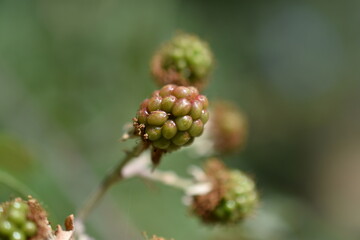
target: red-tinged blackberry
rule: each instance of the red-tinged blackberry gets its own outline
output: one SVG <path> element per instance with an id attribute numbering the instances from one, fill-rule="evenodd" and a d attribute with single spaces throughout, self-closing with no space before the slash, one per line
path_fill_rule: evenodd
<path id="1" fill-rule="evenodd" d="M 212 114 L 211 125 L 212 123 L 211 133 L 211 137 L 214 143 L 214 150 L 221 154 L 234 152 L 241 149 L 244 145 L 246 141 L 247 136 L 248 126 L 247 119 L 237 106 L 230 102 L 224 101 L 219 101 L 212 104 L 212 108 L 211 110 Z"/>
<path id="2" fill-rule="evenodd" d="M 162 46 L 152 59 L 151 68 L 152 73 L 156 81 L 162 86 L 166 84 L 174 84 L 186 86 L 194 86 L 201 90 L 206 84 L 214 62 L 212 54 L 207 43 L 198 38 L 197 36 L 188 34 L 178 34 L 170 41 Z"/>
<path id="3" fill-rule="evenodd" d="M 218 159 L 212 159 L 207 162 L 205 169 L 207 175 L 213 185 L 213 189 L 208 194 L 195 196 L 193 200 L 192 210 L 204 223 L 215 224 L 226 224 L 239 222 L 253 213 L 258 203 L 258 196 L 254 181 L 241 171 L 227 169 Z"/>
<path id="4" fill-rule="evenodd" d="M 31 198 L 27 201 L 18 198 L 12 201 L 3 203 L 0 206 L 0 239 L 9 240 L 41 240 L 46 239 L 51 232 L 47 218 L 47 214 L 39 204 L 36 200 Z"/>
<path id="5" fill-rule="evenodd" d="M 144 100 L 141 105 L 134 120 L 135 134 L 139 136 L 146 142 L 152 145 L 155 152 L 161 153 L 175 150 L 183 146 L 189 145 L 194 139 L 202 134 L 205 125 L 209 118 L 208 107 L 208 101 L 206 97 L 199 94 L 198 90 L 194 87 L 177 86 L 170 84 L 164 86 L 159 90 L 154 92 L 151 98 Z"/>
<path id="6" fill-rule="evenodd" d="M 248 123 L 247 119 L 237 106 L 230 102 L 226 101 L 216 101 L 211 103 L 211 107 L 209 110 L 211 116 L 203 134 L 193 146 L 194 151 L 201 156 L 212 156 L 223 155 L 235 152 L 241 150 L 245 145 L 248 133 Z"/>

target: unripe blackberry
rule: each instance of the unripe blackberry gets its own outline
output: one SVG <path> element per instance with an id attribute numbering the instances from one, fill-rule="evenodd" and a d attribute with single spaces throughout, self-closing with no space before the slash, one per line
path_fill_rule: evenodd
<path id="1" fill-rule="evenodd" d="M 222 154 L 229 153 L 236 151 L 240 149 L 244 146 L 247 137 L 248 125 L 247 120 L 243 113 L 239 110 L 237 106 L 230 102 L 224 101 L 219 101 L 212 104 L 211 113 L 212 111 L 211 125 L 212 125 L 210 134 L 212 139 L 214 143 L 214 147 L 215 151 Z"/>
<path id="2" fill-rule="evenodd" d="M 18 198 L 10 202 L 5 202 L 0 205 L 0 239 L 5 240 L 41 240 L 46 239 L 51 231 L 47 218 L 47 214 L 41 207 L 36 200 L 32 199 L 25 201 L 19 198 Z"/>
<path id="3" fill-rule="evenodd" d="M 200 136 L 208 119 L 208 101 L 206 97 L 199 94 L 198 90 L 194 87 L 190 87 L 171 85 L 165 85 L 159 90 L 154 92 L 151 98 L 144 100 L 141 105 L 134 120 L 135 134 L 139 135 L 146 142 L 150 143 L 155 150 L 159 150 L 164 152 L 173 150 L 191 143 L 194 138 Z"/>
<path id="4" fill-rule="evenodd" d="M 210 123 L 207 124 L 205 133 L 193 146 L 196 153 L 202 156 L 211 156 L 222 155 L 232 153 L 242 149 L 245 145 L 248 133 L 248 122 L 246 117 L 235 104 L 227 101 L 216 101 L 211 103 L 211 107 L 209 110 L 211 117 L 204 115 L 202 117 L 204 123 L 206 116 Z"/>
<path id="5" fill-rule="evenodd" d="M 151 64 L 152 73 L 157 82 L 162 86 L 166 84 L 174 84 L 186 86 L 194 86 L 200 89 L 204 87 L 206 83 L 214 62 L 212 54 L 207 43 L 203 41 L 196 36 L 188 34 L 179 34 L 170 41 L 161 47 L 161 48 L 154 57 Z"/>
<path id="6" fill-rule="evenodd" d="M 254 181 L 241 171 L 237 170 L 228 170 L 219 160 L 213 159 L 206 164 L 206 173 L 209 179 L 212 181 L 213 187 L 212 191 L 205 195 L 195 196 L 194 199 L 192 208 L 195 214 L 199 216 L 204 223 L 217 223 L 222 224 L 235 223 L 242 220 L 253 213 L 258 203 L 258 195 L 256 190 Z"/>

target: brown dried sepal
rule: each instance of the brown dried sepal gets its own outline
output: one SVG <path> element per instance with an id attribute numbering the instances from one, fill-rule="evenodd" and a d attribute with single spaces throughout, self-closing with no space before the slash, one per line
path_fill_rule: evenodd
<path id="1" fill-rule="evenodd" d="M 199 195 L 194 197 L 193 202 L 192 208 L 193 212 L 201 218 L 204 222 L 209 223 L 215 222 L 216 220 L 213 214 L 213 212 L 220 202 L 224 196 L 226 191 L 225 183 L 229 180 L 229 171 L 221 161 L 215 158 L 212 158 L 206 162 L 205 167 L 205 172 L 212 184 L 212 190 L 208 193 L 204 195 Z"/>
<path id="2" fill-rule="evenodd" d="M 133 122 L 134 132 L 133 134 L 136 136 L 141 136 L 143 140 L 146 140 L 145 133 L 145 125 L 139 123 L 137 118 L 133 118 Z"/>
<path id="3" fill-rule="evenodd" d="M 34 199 L 30 196 L 29 195 L 29 200 L 27 201 L 28 207 L 29 205 L 28 219 L 34 222 L 37 226 L 37 231 L 36 235 L 30 238 L 29 240 L 42 240 L 47 239 L 50 234 L 51 234 L 52 230 L 50 226 L 49 222 L 47 218 L 47 213 L 41 206 L 36 199 Z"/>
<path id="4" fill-rule="evenodd" d="M 140 136 L 142 140 L 147 147 L 146 148 L 150 146 L 150 141 L 148 140 L 148 136 L 145 132 L 145 125 L 139 123 L 137 118 L 133 118 L 134 134 L 134 135 L 139 136 Z M 153 164 L 154 168 L 155 168 L 160 164 L 163 154 L 167 152 L 167 151 L 155 148 L 153 148 L 151 154 L 151 160 Z"/>
<path id="5" fill-rule="evenodd" d="M 68 231 L 74 230 L 74 216 L 73 214 L 69 216 L 65 219 L 65 229 Z"/>
<path id="6" fill-rule="evenodd" d="M 159 53 L 155 54 L 153 58 L 152 59 L 150 69 L 151 67 L 151 73 L 159 86 L 163 86 L 169 84 L 173 84 L 181 86 L 193 86 L 195 87 L 200 91 L 204 90 L 203 89 L 207 84 L 207 79 L 199 79 L 193 82 L 191 82 L 187 79 L 182 76 L 176 69 L 170 67 L 167 69 L 164 68 L 164 64 L 162 54 L 160 51 Z"/>
<path id="7" fill-rule="evenodd" d="M 74 230 L 74 215 L 69 215 L 65 220 L 65 229 L 64 231 L 60 225 L 57 225 L 56 232 L 55 231 L 56 240 L 73 240 Z"/>

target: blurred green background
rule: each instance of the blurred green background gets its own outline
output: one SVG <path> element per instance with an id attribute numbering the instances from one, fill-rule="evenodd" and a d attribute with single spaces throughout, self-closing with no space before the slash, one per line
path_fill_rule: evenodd
<path id="1" fill-rule="evenodd" d="M 245 152 L 225 158 L 227 165 L 243 169 L 255 176 L 261 193 L 262 203 L 258 213 L 243 225 L 223 228 L 204 226 L 188 212 L 181 202 L 182 193 L 174 189 L 133 179 L 116 186 L 91 216 L 87 225 L 89 232 L 98 239 L 142 239 L 141 231 L 179 240 L 227 240 L 350 239 L 360 239 L 360 78 L 360 2 L 356 0 L 337 1 L 315 0 L 309 1 L 265 0 L 243 1 L 168 0 L 40 1 L 0 1 L 0 200 L 4 201 L 25 192 L 37 196 L 49 211 L 52 223 L 62 223 L 63 219 L 78 208 L 104 175 L 133 143 L 119 143 L 123 125 L 133 117 L 140 102 L 156 88 L 149 75 L 149 61 L 156 48 L 179 30 L 195 33 L 210 43 L 216 57 L 216 67 L 209 86 L 205 92 L 210 99 L 225 99 L 234 101 L 247 113 L 250 123 L 250 135 Z M 184 176 L 188 164 L 201 164 L 201 160 L 190 159 L 186 150 L 166 156 L 160 169 L 175 169 Z"/>

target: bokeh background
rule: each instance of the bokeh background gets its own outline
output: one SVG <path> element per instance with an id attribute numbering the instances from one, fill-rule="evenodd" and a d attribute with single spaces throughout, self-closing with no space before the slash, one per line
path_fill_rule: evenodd
<path id="1" fill-rule="evenodd" d="M 133 117 L 140 102 L 156 88 L 149 75 L 149 61 L 156 48 L 179 30 L 195 33 L 210 43 L 216 57 L 216 66 L 209 86 L 205 91 L 210 99 L 226 99 L 236 102 L 248 116 L 250 124 L 249 139 L 245 150 L 224 159 L 228 165 L 242 169 L 255 176 L 261 193 L 262 203 L 258 213 L 242 225 L 224 228 L 204 226 L 188 212 L 181 202 L 182 193 L 168 187 L 132 179 L 116 186 L 91 216 L 87 225 L 89 232 L 98 239 L 142 239 L 141 231 L 179 240 L 229 240 L 350 239 L 360 239 L 360 66 L 360 2 L 356 0 L 336 1 L 317 0 L 305 1 L 271 0 L 239 1 L 182 0 L 26 1 L 0 1 L 0 200 L 4 201 L 25 192 L 37 196 L 49 211 L 52 223 L 59 223 L 78 208 L 103 176 L 133 143 L 119 143 L 123 125 Z M 185 150 L 166 156 L 160 169 L 173 169 L 185 176 L 188 164 L 201 164 L 201 159 L 191 159 Z"/>

